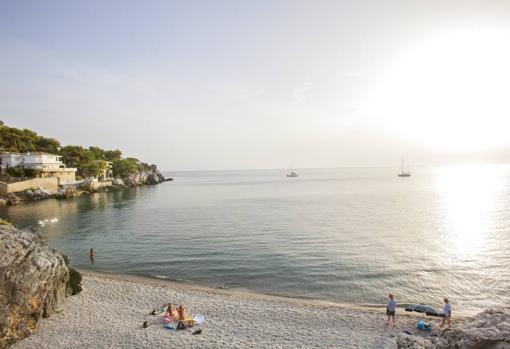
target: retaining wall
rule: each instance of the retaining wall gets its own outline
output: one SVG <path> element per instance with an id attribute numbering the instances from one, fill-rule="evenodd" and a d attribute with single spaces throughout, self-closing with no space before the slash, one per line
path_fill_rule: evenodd
<path id="1" fill-rule="evenodd" d="M 41 187 L 47 190 L 54 191 L 58 189 L 58 183 L 59 185 L 58 179 L 53 177 L 54 178 L 36 178 L 24 181 L 9 183 L 0 182 L 0 194 L 4 195 L 9 193 L 13 193 L 23 191 L 32 188 Z"/>

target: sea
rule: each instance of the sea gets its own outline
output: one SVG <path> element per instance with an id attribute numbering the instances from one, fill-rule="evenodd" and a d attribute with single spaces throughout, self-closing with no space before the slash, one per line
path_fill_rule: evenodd
<path id="1" fill-rule="evenodd" d="M 165 173 L 175 181 L 116 192 L 87 195 L 67 200 L 48 200 L 0 209 L 0 216 L 20 227 L 38 226 L 50 245 L 68 255 L 74 267 L 103 272 L 141 275 L 215 288 L 255 291 L 259 293 L 320 300 L 358 306 L 377 306 L 385 303 L 388 293 L 393 293 L 399 304 L 424 303 L 440 309 L 444 297 L 448 297 L 454 311 L 468 315 L 490 307 L 510 304 L 510 165 L 469 165 L 416 167 L 409 178 L 398 178 L 396 168 L 296 169 L 300 177 L 288 178 L 284 170 L 206 171 Z M 92 261 L 88 255 L 92 247 L 97 256 Z"/>

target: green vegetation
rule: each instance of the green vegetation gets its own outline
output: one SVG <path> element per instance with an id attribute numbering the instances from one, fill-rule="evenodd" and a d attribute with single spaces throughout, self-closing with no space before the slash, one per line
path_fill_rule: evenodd
<path id="1" fill-rule="evenodd" d="M 134 173 L 140 171 L 147 170 L 151 167 L 149 165 L 141 162 L 134 158 L 128 158 L 124 159 L 120 159 L 113 161 L 112 169 L 114 174 L 119 176 L 124 177 L 130 174 L 130 173 Z"/>
<path id="2" fill-rule="evenodd" d="M 22 166 L 19 165 L 14 167 L 9 167 L 7 170 L 7 174 L 12 177 L 25 177 L 32 178 L 38 176 L 40 173 L 40 171 L 35 169 L 26 169 Z"/>
<path id="3" fill-rule="evenodd" d="M 107 150 L 94 146 L 87 148 L 71 145 L 61 146 L 60 142 L 54 139 L 40 136 L 36 133 L 27 129 L 19 129 L 7 126 L 0 120 L 0 152 L 35 152 L 37 151 L 50 153 L 62 156 L 62 161 L 69 167 L 77 167 L 77 178 L 82 178 L 100 175 L 107 167 L 107 162 L 112 162 L 113 175 L 123 177 L 135 172 L 150 169 L 149 165 L 141 162 L 134 158 L 130 158 L 122 159 L 122 152 L 119 150 Z M 8 174 L 13 177 L 33 177 L 37 175 L 33 170 L 29 170 L 19 166 L 8 169 Z"/>
<path id="4" fill-rule="evenodd" d="M 12 225 L 12 223 L 5 219 L 1 219 L 0 217 L 0 225 Z"/>
<path id="5" fill-rule="evenodd" d="M 57 153 L 60 146 L 60 144 L 57 140 L 40 136 L 36 133 L 27 129 L 20 130 L 22 129 L 13 128 L 5 126 L 1 120 L 0 122 L 0 150 L 8 152 L 28 152 L 39 151 L 51 153 Z"/>

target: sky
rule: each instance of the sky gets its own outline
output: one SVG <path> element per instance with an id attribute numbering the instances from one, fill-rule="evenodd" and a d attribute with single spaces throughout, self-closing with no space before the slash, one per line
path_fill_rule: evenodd
<path id="1" fill-rule="evenodd" d="M 292 161 L 296 168 L 371 166 L 399 166 L 401 156 L 414 166 L 458 162 L 510 162 L 510 1 L 378 1 L 301 1 L 297 0 L 251 1 L 0 1 L 0 119 L 10 126 L 31 129 L 45 136 L 56 138 L 62 143 L 122 150 L 124 154 L 158 165 L 161 170 L 209 170 L 287 168 Z"/>

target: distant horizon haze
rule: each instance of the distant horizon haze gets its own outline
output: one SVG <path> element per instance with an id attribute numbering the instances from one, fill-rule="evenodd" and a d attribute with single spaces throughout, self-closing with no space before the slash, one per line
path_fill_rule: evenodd
<path id="1" fill-rule="evenodd" d="M 465 163 L 510 163 L 510 101 L 510 1 L 385 1 L 365 0 L 354 3 L 346 1 L 189 1 L 153 1 L 149 4 L 135 1 L 112 1 L 64 2 L 50 1 L 0 2 L 0 118 L 9 126 L 34 130 L 41 135 L 58 139 L 60 143 L 122 150 L 123 155 L 156 164 L 163 171 L 229 170 L 289 168 L 292 160 L 296 168 L 399 167 L 402 156 L 411 166 Z"/>

